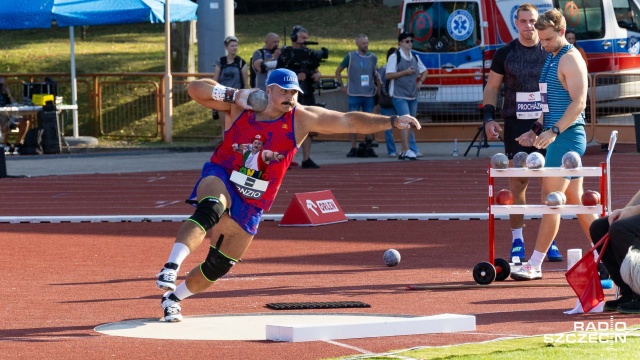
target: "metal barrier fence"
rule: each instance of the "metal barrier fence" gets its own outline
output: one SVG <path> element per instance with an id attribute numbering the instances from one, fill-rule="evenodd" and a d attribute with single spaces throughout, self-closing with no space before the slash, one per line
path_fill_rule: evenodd
<path id="1" fill-rule="evenodd" d="M 95 73 L 77 75 L 79 131 L 81 135 L 114 138 L 138 138 L 163 139 L 164 127 L 164 73 Z M 619 132 L 618 143 L 635 143 L 634 113 L 640 113 L 640 73 L 601 73 L 590 76 L 589 102 L 586 110 L 588 139 L 603 143 L 608 143 L 610 132 L 615 129 Z M 480 107 L 483 87 L 459 85 L 446 90 L 432 86 L 422 87 L 420 97 L 424 100 L 419 107 L 418 117 L 425 129 L 416 133 L 417 141 L 472 141 L 482 123 L 482 112 Z M 221 135 L 220 123 L 212 119 L 211 111 L 192 101 L 186 91 L 188 82 L 194 79 L 213 77 L 213 73 L 174 73 L 173 78 L 173 101 L 172 138 L 176 140 L 185 139 L 211 139 Z M 16 99 L 21 99 L 23 82 L 31 82 L 49 77 L 57 81 L 58 96 L 63 96 L 65 105 L 71 102 L 70 75 L 63 73 L 41 73 L 37 74 L 0 74 L 7 79 L 7 84 Z M 315 95 L 318 102 L 325 103 L 327 108 L 342 111 L 347 111 L 347 95 L 338 89 L 332 90 L 318 90 Z M 464 78 L 448 75 L 430 75 L 430 79 L 450 84 L 465 83 Z M 346 140 L 346 135 L 320 135 L 319 140 Z M 72 123 L 65 118 L 63 130 L 66 135 L 72 135 Z M 467 75 L 477 80 L 479 75 Z M 442 92 L 438 98 L 436 92 Z"/>
<path id="2" fill-rule="evenodd" d="M 640 113 L 640 73 L 627 73 L 623 74 L 599 73 L 592 76 L 592 84 L 596 85 L 590 87 L 590 118 L 591 126 L 587 128 L 588 139 L 603 144 L 607 144 L 612 130 L 618 130 L 618 143 L 635 143 L 640 140 L 635 137 L 634 113 Z"/>

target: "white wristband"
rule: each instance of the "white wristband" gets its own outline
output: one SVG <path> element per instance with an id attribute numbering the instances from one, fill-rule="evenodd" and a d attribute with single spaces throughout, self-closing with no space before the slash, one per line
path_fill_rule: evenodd
<path id="1" fill-rule="evenodd" d="M 235 103 L 235 95 L 237 91 L 236 89 L 227 87 L 216 83 L 212 90 L 212 99 L 218 101 L 222 101 L 230 103 Z"/>
<path id="2" fill-rule="evenodd" d="M 277 62 L 276 60 L 273 61 L 265 62 L 265 65 L 268 70 L 272 70 L 276 68 Z"/>

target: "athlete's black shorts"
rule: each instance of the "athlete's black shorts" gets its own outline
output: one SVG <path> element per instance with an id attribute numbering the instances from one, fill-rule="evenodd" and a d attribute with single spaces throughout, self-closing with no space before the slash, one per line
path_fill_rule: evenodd
<path id="1" fill-rule="evenodd" d="M 505 148 L 505 154 L 509 159 L 513 159 L 513 156 L 517 153 L 523 151 L 527 153 L 536 152 L 546 155 L 546 149 L 538 149 L 534 147 L 525 147 L 520 145 L 515 139 L 527 132 L 531 130 L 531 127 L 534 121 L 538 119 L 529 120 L 531 119 L 523 120 L 515 118 L 505 118 L 504 123 L 503 136 Z"/>

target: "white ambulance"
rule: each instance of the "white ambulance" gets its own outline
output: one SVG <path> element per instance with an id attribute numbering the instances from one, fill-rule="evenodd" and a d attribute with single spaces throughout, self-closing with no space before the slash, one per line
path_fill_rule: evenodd
<path id="1" fill-rule="evenodd" d="M 441 77 L 429 77 L 421 87 L 419 95 L 418 112 L 426 114 L 476 114 L 481 112 L 482 94 L 485 79 L 483 74 L 488 75 L 493 55 L 497 49 L 518 36 L 515 24 L 516 8 L 527 0 L 404 0 L 398 30 L 414 33 L 413 52 L 418 55 L 429 70 L 429 74 L 446 75 Z M 640 0 L 530 0 L 542 13 L 553 8 L 561 9 L 567 21 L 567 28 L 576 31 L 577 44 L 585 50 L 589 62 L 589 73 L 608 72 L 640 72 L 639 38 L 640 18 Z M 623 97 L 640 95 L 640 86 L 622 86 L 618 85 L 598 86 L 597 101 L 606 101 Z M 617 81 L 633 81 L 637 77 L 621 78 Z"/>

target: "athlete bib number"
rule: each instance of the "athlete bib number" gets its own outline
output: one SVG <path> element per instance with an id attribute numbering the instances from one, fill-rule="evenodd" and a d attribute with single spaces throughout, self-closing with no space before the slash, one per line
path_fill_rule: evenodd
<path id="1" fill-rule="evenodd" d="M 516 92 L 516 115 L 518 119 L 538 119 L 542 113 L 541 92 Z"/>
<path id="2" fill-rule="evenodd" d="M 548 101 L 547 87 L 547 83 L 539 83 L 540 94 L 541 98 L 542 108 L 542 112 L 547 113 L 549 112 Z"/>
<path id="3" fill-rule="evenodd" d="M 234 170 L 230 177 L 230 181 L 233 182 L 239 192 L 243 197 L 251 199 L 260 199 L 266 190 L 268 185 L 267 181 L 262 180 L 251 177 Z"/>

